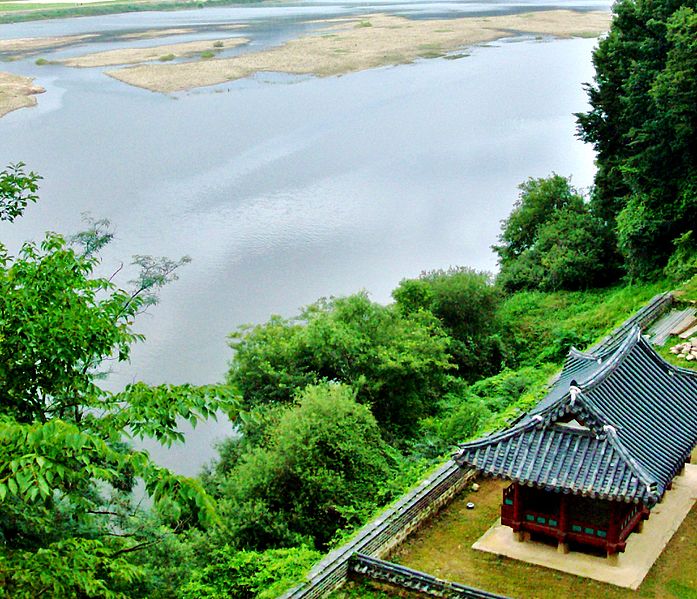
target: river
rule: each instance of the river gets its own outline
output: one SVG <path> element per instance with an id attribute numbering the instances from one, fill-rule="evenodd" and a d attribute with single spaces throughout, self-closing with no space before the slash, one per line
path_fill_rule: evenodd
<path id="1" fill-rule="evenodd" d="M 493 271 L 496 264 L 490 248 L 517 196 L 517 185 L 530 176 L 571 175 L 576 186 L 590 186 L 594 170 L 592 150 L 575 139 L 574 113 L 587 107 L 581 83 L 591 80 L 593 39 L 547 40 L 520 37 L 473 48 L 469 56 L 456 60 L 434 59 L 329 78 L 266 74 L 195 91 L 165 95 L 131 87 L 103 75 L 102 69 L 74 69 L 58 65 L 36 66 L 33 57 L 1 65 L 3 70 L 34 76 L 46 90 L 34 108 L 18 110 L 0 119 L 0 165 L 22 161 L 42 175 L 41 199 L 17 224 L 0 226 L 0 239 L 12 248 L 48 229 L 69 233 L 80 229 L 82 212 L 110 219 L 118 235 L 104 256 L 103 270 L 108 273 L 133 254 L 192 256 L 192 263 L 181 270 L 180 279 L 163 290 L 160 303 L 140 319 L 137 327 L 148 339 L 134 348 L 131 362 L 113 371 L 108 384 L 116 390 L 131 381 L 205 384 L 222 380 L 231 355 L 225 336 L 243 323 L 265 321 L 271 313 L 290 315 L 319 297 L 368 290 L 375 300 L 387 303 L 397 282 L 425 270 L 460 264 Z M 171 40 L 186 41 L 207 36 L 221 23 L 245 23 L 254 48 L 277 44 L 316 26 L 312 19 L 356 12 L 392 12 L 414 17 L 510 12 L 555 7 L 561 3 L 480 3 L 464 2 L 362 3 L 317 1 L 313 3 L 118 15 L 0 26 L 0 39 L 99 32 L 101 36 L 80 51 L 108 49 L 110 33 L 153 28 L 192 26 L 197 32 Z M 214 456 L 212 441 L 231 432 L 230 422 L 223 421 L 189 432 L 186 446 L 164 450 L 148 446 L 160 462 L 189 475 Z M 563 3 L 565 8 L 608 9 L 607 2 Z M 42 53 L 48 59 L 64 57 L 77 51 L 73 48 Z"/>

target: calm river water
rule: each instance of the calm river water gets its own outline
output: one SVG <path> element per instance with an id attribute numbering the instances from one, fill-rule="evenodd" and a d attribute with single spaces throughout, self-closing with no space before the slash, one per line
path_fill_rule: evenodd
<path id="1" fill-rule="evenodd" d="M 589 186 L 594 171 L 592 150 L 575 139 L 573 112 L 585 109 L 582 82 L 592 80 L 591 53 L 595 40 L 544 41 L 519 38 L 472 49 L 469 57 L 456 60 L 435 59 L 326 79 L 264 75 L 224 85 L 168 96 L 130 87 L 103 75 L 102 70 L 33 65 L 36 57 L 2 65 L 3 70 L 32 75 L 47 89 L 35 108 L 16 111 L 0 120 L 0 165 L 22 160 L 43 176 L 40 205 L 30 207 L 24 220 L 0 227 L 0 239 L 11 247 L 48 229 L 66 232 L 79 230 L 82 211 L 112 221 L 118 235 L 105 256 L 104 269 L 114 269 L 132 254 L 190 255 L 194 261 L 182 270 L 180 280 L 163 290 L 160 304 L 137 323 L 148 340 L 135 348 L 131 363 L 115 370 L 109 384 L 116 389 L 131 381 L 208 383 L 222 380 L 231 355 L 225 337 L 241 323 L 265 321 L 271 313 L 290 315 L 319 297 L 368 290 L 376 301 L 387 302 L 396 283 L 423 270 L 462 264 L 492 271 L 496 262 L 489 248 L 517 196 L 516 185 L 529 176 L 573 175 L 576 185 Z M 158 27 L 196 26 L 196 34 L 166 39 L 166 43 L 215 36 L 210 29 L 223 23 L 248 22 L 241 34 L 252 38 L 252 49 L 275 44 L 314 26 L 304 21 L 351 12 L 392 12 L 420 17 L 519 11 L 556 6 L 552 3 L 379 3 L 322 2 L 295 5 L 122 15 L 0 26 L 0 38 L 99 32 L 103 35 L 81 51 L 112 47 L 110 33 Z M 188 436 L 187 447 L 153 451 L 160 462 L 190 475 L 214 455 L 212 441 L 231 432 L 228 421 L 201 427 Z M 563 4 L 582 9 L 607 9 L 607 1 Z M 77 52 L 70 49 L 41 55 L 49 59 Z"/>

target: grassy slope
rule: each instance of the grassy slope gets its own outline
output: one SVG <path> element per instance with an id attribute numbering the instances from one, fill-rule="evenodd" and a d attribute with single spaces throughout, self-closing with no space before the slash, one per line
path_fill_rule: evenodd
<path id="1" fill-rule="evenodd" d="M 571 345 L 583 350 L 598 341 L 633 314 L 657 294 L 671 289 L 667 281 L 642 285 L 623 286 L 583 292 L 559 292 L 551 293 L 533 292 L 517 293 L 505 301 L 501 311 L 504 328 L 508 333 L 507 343 L 511 345 L 515 353 L 515 363 L 510 370 L 475 384 L 473 387 L 477 394 L 489 400 L 501 393 L 501 379 L 527 379 L 529 383 L 506 408 L 499 412 L 488 428 L 498 428 L 539 401 L 546 391 L 548 381 L 561 367 Z M 485 390 L 483 395 L 477 389 Z"/>
<path id="2" fill-rule="evenodd" d="M 515 354 L 509 369 L 498 375 L 474 384 L 472 389 L 479 397 L 494 404 L 501 402 L 508 391 L 519 390 L 519 394 L 486 424 L 489 430 L 499 428 L 522 411 L 529 409 L 545 394 L 548 379 L 559 370 L 570 344 L 582 349 L 599 340 L 643 306 L 654 296 L 671 288 L 670 283 L 662 282 L 618 287 L 582 292 L 560 292 L 552 293 L 530 292 L 517 293 L 504 302 L 500 314 L 505 333 L 504 341 Z M 644 596 L 697 597 L 688 593 L 691 578 L 680 575 L 675 560 L 661 558 L 642 588 Z M 395 595 L 387 589 L 376 589 L 364 582 L 351 583 L 331 596 L 337 598 L 362 597 L 368 599 L 381 599 Z M 677 533 L 673 544 L 684 548 L 685 554 L 679 553 L 677 559 L 695 559 L 696 544 L 687 539 L 683 533 Z M 490 580 L 485 576 L 463 582 L 483 588 L 507 578 L 507 571 L 495 572 Z M 697 279 L 683 287 L 683 300 L 697 300 Z M 564 596 L 564 590 L 553 584 L 562 574 L 552 573 L 549 577 L 554 591 L 548 596 Z M 684 527 L 697 530 L 697 514 L 690 514 Z M 495 520 L 498 503 L 498 499 L 489 520 Z M 659 582 L 654 575 L 654 571 L 664 572 Z M 488 566 L 475 563 L 474 572 Z M 421 563 L 417 560 L 409 565 L 418 568 Z M 488 528 L 488 524 L 480 531 L 475 532 L 480 536 Z M 599 583 L 598 590 L 612 589 Z M 581 579 L 569 577 L 576 584 L 581 584 Z M 568 578 L 562 581 L 565 589 L 570 583 Z M 399 596 L 407 597 L 416 595 L 400 592 Z M 413 539 L 404 544 L 407 552 Z M 438 544 L 434 551 L 438 554 L 442 545 Z"/>

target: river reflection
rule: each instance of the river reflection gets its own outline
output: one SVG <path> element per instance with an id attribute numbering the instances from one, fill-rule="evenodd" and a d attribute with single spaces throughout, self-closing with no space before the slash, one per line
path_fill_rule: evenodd
<path id="1" fill-rule="evenodd" d="M 529 176 L 573 173 L 576 185 L 590 185 L 593 173 L 593 152 L 574 138 L 574 113 L 586 107 L 581 83 L 592 78 L 590 56 L 595 40 L 501 42 L 472 50 L 471 56 L 456 60 L 438 59 L 324 79 L 265 75 L 170 97 L 132 88 L 104 76 L 99 69 L 37 68 L 29 61 L 10 63 L 6 70 L 35 74 L 47 89 L 37 108 L 17 111 L 0 120 L 0 164 L 22 160 L 43 176 L 40 204 L 30 208 L 24 220 L 0 227 L 0 238 L 11 247 L 46 230 L 71 231 L 79 230 L 82 211 L 112 220 L 118 236 L 105 257 L 106 272 L 134 253 L 193 257 L 193 261 L 162 294 L 161 304 L 138 322 L 148 340 L 134 349 L 132 362 L 113 372 L 109 384 L 116 389 L 131 381 L 207 383 L 222 380 L 230 355 L 225 336 L 242 323 L 265 321 L 271 313 L 290 315 L 319 297 L 368 290 L 374 299 L 386 303 L 398 282 L 423 270 L 463 264 L 490 271 L 496 264 L 490 248 L 517 195 L 516 185 Z M 189 435 L 186 449 L 152 450 L 160 462 L 190 475 L 212 456 L 211 440 L 231 431 L 228 422 L 203 426 Z M 11 30 L 26 35 L 54 35 L 57 23 L 24 24 Z M 157 13 L 158 26 L 183 25 L 184 13 Z M 66 21 L 66 33 L 89 31 L 89 18 Z M 111 26 L 133 25 L 143 14 L 107 18 Z M 298 11 L 328 10 L 334 5 L 308 3 Z M 217 10 L 191 12 L 210 23 Z"/>

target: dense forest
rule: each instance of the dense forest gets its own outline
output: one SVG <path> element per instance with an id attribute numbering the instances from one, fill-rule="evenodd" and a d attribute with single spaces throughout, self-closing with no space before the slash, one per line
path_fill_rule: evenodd
<path id="1" fill-rule="evenodd" d="M 496 277 L 464 267 L 431 271 L 397 285 L 390 305 L 375 304 L 366 293 L 318 300 L 291 319 L 274 316 L 262 324 L 241 328 L 230 336 L 232 358 L 226 381 L 206 387 L 132 384 L 115 394 L 99 385 L 111 362 L 128 360 L 132 344 L 143 341 L 136 328 L 138 315 L 156 302 L 158 289 L 175 279 L 187 260 L 134 256 L 139 275 L 130 282 L 99 275 L 100 252 L 113 236 L 107 221 L 88 221 L 83 232 L 66 238 L 51 232 L 38 242 L 26 242 L 14 256 L 0 243 L 0 597 L 275 597 L 299 580 L 315 560 L 413 485 L 460 442 L 504 424 L 538 400 L 570 347 L 591 344 L 660 291 L 682 286 L 692 299 L 696 297 L 697 249 L 693 235 L 697 202 L 697 15 L 694 1 L 618 1 L 611 30 L 594 51 L 595 79 L 587 87 L 591 110 L 578 115 L 578 135 L 596 148 L 598 168 L 594 187 L 585 195 L 560 174 L 526 181 L 494 247 L 501 267 Z M 226 412 L 238 431 L 218 447 L 219 458 L 194 480 L 157 467 L 133 442 L 146 437 L 166 445 L 181 442 L 180 421 L 196 422 Z M 19 163 L 0 172 L 0 221 L 13 222 L 37 201 L 40 177 Z"/>

